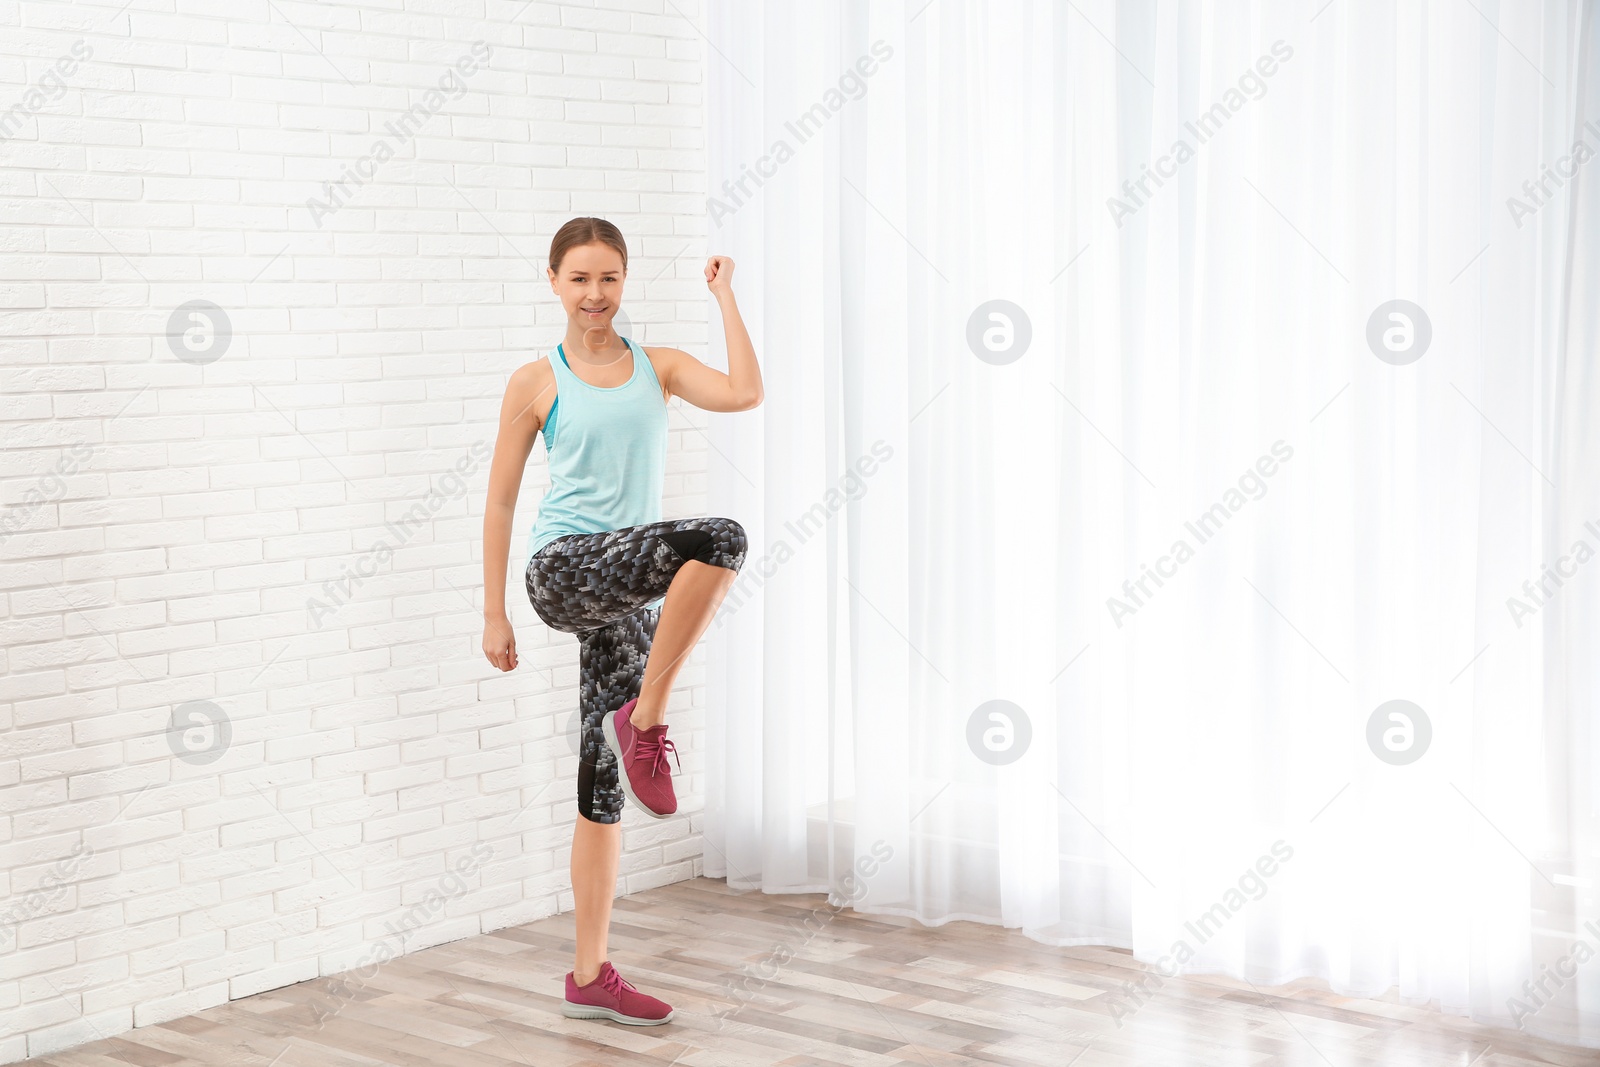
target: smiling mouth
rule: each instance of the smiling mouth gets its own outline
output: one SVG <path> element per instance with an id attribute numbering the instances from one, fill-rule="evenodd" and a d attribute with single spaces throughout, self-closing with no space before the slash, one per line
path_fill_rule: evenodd
<path id="1" fill-rule="evenodd" d="M 606 309 L 606 307 L 602 306 L 597 308 L 581 307 L 580 310 L 588 314 L 593 315 L 602 314 Z"/>

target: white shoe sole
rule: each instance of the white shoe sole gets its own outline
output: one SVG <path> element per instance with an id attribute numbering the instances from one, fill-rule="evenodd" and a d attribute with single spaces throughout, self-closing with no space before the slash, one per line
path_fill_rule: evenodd
<path id="1" fill-rule="evenodd" d="M 625 767 L 622 749 L 615 727 L 614 719 L 617 711 L 607 712 L 602 721 L 602 730 L 608 745 L 615 755 L 619 784 L 627 797 L 637 808 L 652 818 L 661 819 L 671 818 L 676 812 L 661 814 L 656 812 L 642 802 L 633 790 Z"/>
<path id="2" fill-rule="evenodd" d="M 661 1019 L 648 1019 L 626 1016 L 612 1009 L 596 1006 L 580 1005 L 564 1001 L 562 1012 L 565 1017 L 581 1019 L 604 1019 L 628 1025 L 644 1026 L 657 1025 L 671 1021 L 675 1014 L 673 1010 Z"/>

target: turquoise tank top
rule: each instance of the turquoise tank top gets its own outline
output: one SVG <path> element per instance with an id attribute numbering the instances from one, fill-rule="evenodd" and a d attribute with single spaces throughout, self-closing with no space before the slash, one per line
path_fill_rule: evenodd
<path id="1" fill-rule="evenodd" d="M 659 380 L 645 351 L 629 339 L 622 338 L 632 353 L 633 371 L 627 383 L 607 389 L 586 383 L 573 372 L 560 344 L 549 356 L 558 392 L 542 431 L 546 446 L 552 484 L 541 500 L 528 545 L 529 559 L 552 540 L 563 535 L 601 532 L 660 520 L 668 420 Z"/>

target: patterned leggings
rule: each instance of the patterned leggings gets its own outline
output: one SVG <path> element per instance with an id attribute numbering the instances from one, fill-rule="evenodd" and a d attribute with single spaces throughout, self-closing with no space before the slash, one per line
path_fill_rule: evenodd
<path id="1" fill-rule="evenodd" d="M 692 559 L 738 572 L 746 555 L 744 527 L 730 518 L 710 517 L 655 522 L 596 533 L 566 535 L 550 541 L 531 558 L 525 579 L 533 609 L 549 627 L 578 635 L 580 646 L 580 709 L 582 718 L 578 780 L 578 804 L 580 815 L 596 823 L 620 822 L 624 794 L 618 783 L 618 767 L 601 729 L 602 718 L 639 694 L 664 595 L 681 566 Z"/>

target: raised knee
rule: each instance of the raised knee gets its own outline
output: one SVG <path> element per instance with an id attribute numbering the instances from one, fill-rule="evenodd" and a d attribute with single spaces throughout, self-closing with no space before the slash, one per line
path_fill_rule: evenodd
<path id="1" fill-rule="evenodd" d="M 689 528 L 665 533 L 660 536 L 684 562 L 696 561 L 712 565 L 715 561 L 715 555 L 719 549 L 718 540 L 712 531 L 698 528 Z"/>
<path id="2" fill-rule="evenodd" d="M 747 551 L 747 538 L 745 529 L 738 521 L 730 518 L 724 518 L 720 520 L 723 525 L 718 563 L 737 572 L 741 567 Z"/>

